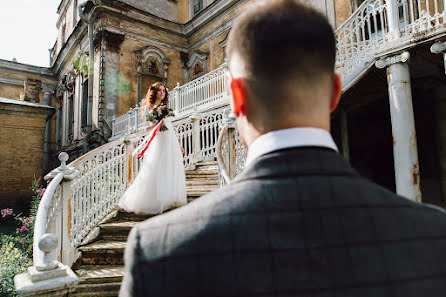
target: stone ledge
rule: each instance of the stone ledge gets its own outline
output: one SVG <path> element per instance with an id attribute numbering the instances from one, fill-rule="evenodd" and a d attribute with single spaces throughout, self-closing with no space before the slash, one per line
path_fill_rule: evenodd
<path id="1" fill-rule="evenodd" d="M 20 100 L 0 97 L 0 114 L 7 114 L 22 115 L 26 116 L 47 118 L 52 116 L 55 112 L 55 108 L 50 106 L 38 103 L 34 103 Z"/>
<path id="2" fill-rule="evenodd" d="M 26 64 L 18 62 L 14 62 L 2 59 L 0 59 L 0 69 L 4 69 L 7 70 L 21 73 L 25 73 L 34 75 L 50 80 L 57 82 L 57 78 L 51 70 L 50 68 Z"/>

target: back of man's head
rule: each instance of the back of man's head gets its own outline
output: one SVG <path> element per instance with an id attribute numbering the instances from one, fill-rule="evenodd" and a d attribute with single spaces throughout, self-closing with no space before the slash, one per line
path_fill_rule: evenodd
<path id="1" fill-rule="evenodd" d="M 237 18 L 229 35 L 226 49 L 231 73 L 235 78 L 240 77 L 246 81 L 252 94 L 255 98 L 254 103 L 257 113 L 283 112 L 296 113 L 309 113 L 320 103 L 313 100 L 326 100 L 329 107 L 329 98 L 331 94 L 335 63 L 335 38 L 332 28 L 324 16 L 312 8 L 293 0 L 270 0 L 258 2 Z"/>

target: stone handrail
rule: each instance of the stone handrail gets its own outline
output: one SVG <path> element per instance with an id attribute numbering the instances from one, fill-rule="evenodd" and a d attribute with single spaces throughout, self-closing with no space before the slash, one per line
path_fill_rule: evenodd
<path id="1" fill-rule="evenodd" d="M 61 166 L 49 173 L 45 178 L 51 180 L 39 204 L 34 228 L 33 241 L 33 264 L 26 273 L 15 276 L 14 280 L 16 289 L 19 296 L 27 296 L 32 293 L 45 295 L 62 294 L 69 292 L 79 280 L 73 271 L 67 266 L 59 262 L 61 249 L 57 250 L 58 245 L 63 243 L 62 231 L 57 222 L 61 217 L 64 200 L 61 191 L 61 184 L 64 179 L 69 180 L 75 178 L 79 173 L 75 168 L 65 166 L 69 156 L 65 153 L 61 153 L 58 158 L 61 162 Z M 56 249 L 58 261 L 53 259 L 53 255 Z"/>

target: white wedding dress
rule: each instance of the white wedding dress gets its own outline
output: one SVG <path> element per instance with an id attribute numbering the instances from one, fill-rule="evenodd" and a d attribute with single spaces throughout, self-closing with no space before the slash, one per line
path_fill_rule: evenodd
<path id="1" fill-rule="evenodd" d="M 156 214 L 161 213 L 167 209 L 183 205 L 187 203 L 185 176 L 182 153 L 170 119 L 166 118 L 164 120 L 167 131 L 159 131 L 144 154 L 139 172 L 133 183 L 128 188 L 119 202 L 119 206 L 127 212 L 133 212 L 139 214 Z"/>

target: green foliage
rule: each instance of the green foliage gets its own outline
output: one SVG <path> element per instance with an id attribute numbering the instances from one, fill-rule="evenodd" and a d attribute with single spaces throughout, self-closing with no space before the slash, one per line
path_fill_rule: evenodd
<path id="1" fill-rule="evenodd" d="M 25 272 L 27 268 L 32 265 L 32 259 L 27 252 L 22 249 L 22 245 L 20 242 L 20 238 L 16 236 L 6 235 L 0 235 L 0 297 L 7 296 L 16 296 L 13 279 L 15 275 Z"/>
<path id="2" fill-rule="evenodd" d="M 88 56 L 84 54 L 80 54 L 74 61 L 73 63 L 73 67 L 77 70 L 77 73 L 85 75 L 88 75 L 89 69 L 89 58 Z"/>
<path id="3" fill-rule="evenodd" d="M 40 201 L 46 189 L 41 186 L 40 179 L 34 179 L 32 182 L 31 188 L 34 194 L 32 198 L 29 217 L 22 216 L 22 214 L 14 214 L 13 209 L 5 209 L 1 210 L 1 217 L 2 221 L 7 222 L 13 220 L 21 227 L 16 229 L 16 234 L 12 235 L 0 234 L 0 297 L 7 296 L 16 296 L 13 279 L 15 275 L 22 273 L 30 266 L 32 265 L 33 239 L 35 219 Z"/>

